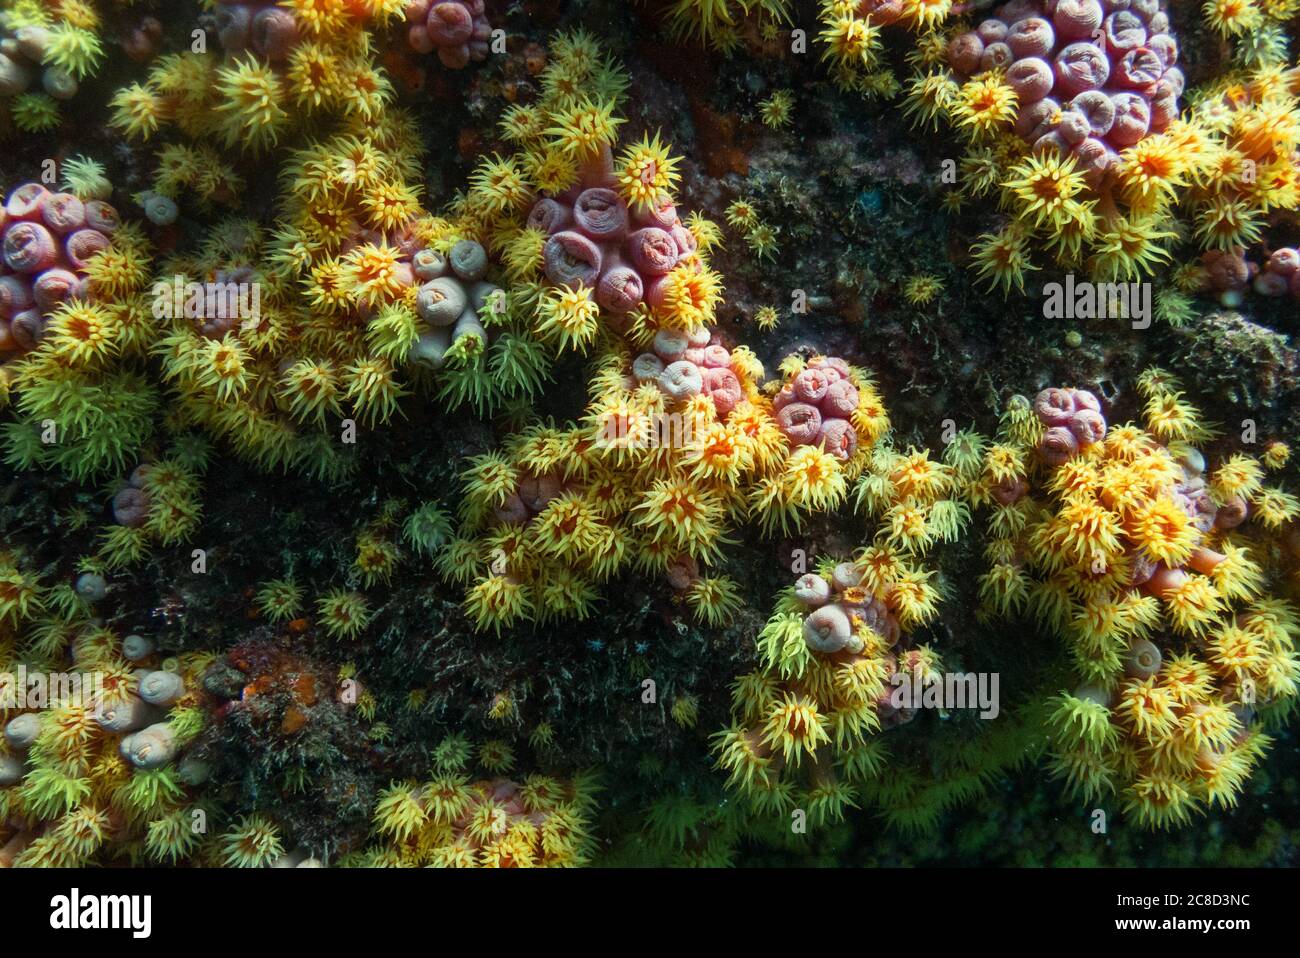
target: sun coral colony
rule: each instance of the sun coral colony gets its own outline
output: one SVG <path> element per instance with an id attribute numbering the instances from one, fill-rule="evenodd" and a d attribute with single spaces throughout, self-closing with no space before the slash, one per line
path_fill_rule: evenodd
<path id="1" fill-rule="evenodd" d="M 891 705 L 896 709 L 980 709 L 979 718 L 994 720 L 999 713 L 999 673 L 949 673 L 923 680 L 905 670 L 893 674 L 891 682 L 895 687 L 891 693 Z"/>

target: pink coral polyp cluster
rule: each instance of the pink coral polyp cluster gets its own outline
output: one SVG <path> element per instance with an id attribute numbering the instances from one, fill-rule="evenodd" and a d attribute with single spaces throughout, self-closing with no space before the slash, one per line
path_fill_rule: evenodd
<path id="1" fill-rule="evenodd" d="M 1273 251 L 1264 265 L 1255 277 L 1252 284 L 1257 293 L 1271 297 L 1279 297 L 1288 294 L 1300 301 L 1300 250 L 1292 247 L 1282 247 Z"/>
<path id="2" fill-rule="evenodd" d="M 1206 286 L 1220 294 L 1220 301 L 1226 306 L 1239 306 L 1248 287 L 1260 295 L 1272 298 L 1287 296 L 1300 300 L 1300 250 L 1293 247 L 1279 247 L 1261 264 L 1247 257 L 1244 249 L 1206 251 L 1202 256 L 1201 265 Z"/>
<path id="3" fill-rule="evenodd" d="M 690 334 L 666 330 L 659 331 L 653 342 L 652 351 L 639 355 L 634 362 L 632 372 L 638 383 L 655 383 L 671 402 L 683 401 L 702 394 L 712 399 L 719 419 L 725 419 L 742 400 L 743 392 L 730 351 L 715 334 L 704 327 Z"/>
<path id="4" fill-rule="evenodd" d="M 510 525 L 527 524 L 545 509 L 549 503 L 565 490 L 564 479 L 553 473 L 545 473 L 539 476 L 535 476 L 529 473 L 522 476 L 503 504 L 495 510 L 494 517 L 500 523 Z"/>
<path id="5" fill-rule="evenodd" d="M 115 208 L 96 199 L 83 202 L 69 193 L 52 193 L 39 183 L 28 182 L 13 190 L 0 214 L 3 266 L 0 270 L 0 354 L 32 351 L 44 335 L 48 317 L 61 303 L 70 298 L 89 299 L 85 270 L 91 257 L 109 246 L 109 238 L 120 224 Z"/>
<path id="6" fill-rule="evenodd" d="M 419 53 L 436 53 L 443 65 L 460 70 L 470 62 L 484 60 L 488 53 L 492 29 L 486 17 L 484 0 L 408 0 L 404 9 L 409 46 Z M 220 1 L 215 12 L 216 30 L 224 52 L 230 57 L 251 53 L 273 64 L 283 64 L 309 31 L 303 29 L 293 11 L 272 0 L 248 0 L 241 2 Z M 356 14 L 361 16 L 361 5 L 355 4 Z"/>
<path id="7" fill-rule="evenodd" d="M 1068 388 L 1048 388 L 1039 393 L 1034 402 L 1034 410 L 1040 421 L 1046 428 L 1038 447 L 1040 456 L 1048 466 L 1059 466 L 1082 450 L 1104 440 L 1107 428 L 1099 400 L 1090 391 Z"/>
<path id="8" fill-rule="evenodd" d="M 293 12 L 269 0 L 265 2 L 222 3 L 215 12 L 218 37 L 226 54 L 232 57 L 251 52 L 273 63 L 280 63 L 286 60 L 301 38 L 301 32 Z"/>
<path id="9" fill-rule="evenodd" d="M 812 652 L 826 655 L 862 653 L 864 646 L 862 630 L 874 631 L 889 646 L 897 645 L 901 632 L 899 623 L 887 606 L 862 587 L 862 575 L 852 563 L 842 563 L 836 566 L 829 580 L 819 575 L 810 573 L 800 577 L 795 584 L 795 597 L 807 611 L 803 629 L 805 643 Z"/>
<path id="10" fill-rule="evenodd" d="M 145 487 L 151 467 L 147 464 L 140 464 L 133 471 L 122 488 L 117 491 L 112 501 L 112 511 L 115 521 L 122 526 L 139 527 L 144 525 L 148 518 L 151 502 L 150 497 Z"/>
<path id="11" fill-rule="evenodd" d="M 418 53 L 436 53 L 442 64 L 452 69 L 461 69 L 472 61 L 483 61 L 488 53 L 492 29 L 486 17 L 484 0 L 408 0 L 405 10 L 410 46 Z"/>
<path id="12" fill-rule="evenodd" d="M 954 39 L 949 46 L 949 63 L 955 71 L 968 77 L 993 69 L 1005 69 L 1007 81 L 1017 94 L 1016 133 L 1037 150 L 1053 150 L 1076 156 L 1081 167 L 1095 178 L 1105 174 L 1122 150 L 1167 127 L 1178 114 L 1178 99 L 1184 89 L 1184 77 L 1178 66 L 1178 43 L 1170 32 L 1169 18 L 1157 0 L 1010 0 L 973 30 Z"/>
<path id="13" fill-rule="evenodd" d="M 471 240 L 464 240 L 456 244 L 445 257 L 431 249 L 420 250 L 412 256 L 411 267 L 420 284 L 416 299 L 417 315 L 429 327 L 421 333 L 411 356 L 436 368 L 441 368 L 448 349 L 463 336 L 472 335 L 487 343 L 488 333 L 479 320 L 481 312 L 501 289 L 484 279 L 489 266 L 487 254 L 481 245 Z"/>
<path id="14" fill-rule="evenodd" d="M 904 0 L 859 0 L 856 10 L 857 15 L 861 17 L 869 17 L 873 24 L 881 26 L 893 24 L 902 19 L 906 11 Z"/>
<path id="15" fill-rule="evenodd" d="M 588 169 L 579 184 L 559 196 L 540 199 L 529 213 L 528 226 L 548 234 L 543 251 L 545 277 L 554 285 L 593 289 L 599 306 L 615 317 L 624 316 L 644 302 L 655 309 L 663 304 L 667 275 L 698 247 L 695 236 L 683 224 L 673 203 L 666 198 L 649 208 L 631 210 L 615 189 L 612 156 L 607 151 Z"/>
<path id="16" fill-rule="evenodd" d="M 898 645 L 901 635 L 900 623 L 888 606 L 863 587 L 861 573 L 852 562 L 836 565 L 829 578 L 812 573 L 801 576 L 794 585 L 794 596 L 806 612 L 803 624 L 804 641 L 810 652 L 849 665 L 868 659 L 865 640 L 873 633 L 890 650 Z M 907 667 L 913 652 L 902 652 L 902 660 L 892 651 L 882 655 L 885 673 L 891 679 L 876 700 L 876 712 L 883 727 L 892 727 L 911 720 L 915 710 L 895 707 L 891 694 L 896 684 L 896 670 Z"/>
<path id="17" fill-rule="evenodd" d="M 840 358 L 828 357 L 815 359 L 776 394 L 773 401 L 779 427 L 792 445 L 820 445 L 828 452 L 842 460 L 850 459 L 857 448 L 858 438 L 849 419 L 859 404 L 859 393 L 851 380 L 850 367 Z"/>

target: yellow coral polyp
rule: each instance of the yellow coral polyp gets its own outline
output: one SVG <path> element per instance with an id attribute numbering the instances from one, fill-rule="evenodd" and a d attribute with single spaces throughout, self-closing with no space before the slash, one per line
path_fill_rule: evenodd
<path id="1" fill-rule="evenodd" d="M 393 785 L 381 792 L 373 817 L 376 830 L 381 834 L 389 835 L 399 842 L 404 841 L 421 828 L 429 818 L 421 791 L 416 782 L 406 782 Z"/>
<path id="2" fill-rule="evenodd" d="M 617 127 L 626 121 L 614 115 L 615 104 L 611 101 L 593 101 L 584 97 L 572 106 L 553 115 L 553 126 L 545 131 L 552 141 L 565 155 L 581 162 L 597 156 L 615 141 Z"/>
<path id="3" fill-rule="evenodd" d="M 247 390 L 249 385 L 249 359 L 236 334 L 228 333 L 222 339 L 206 341 L 200 352 L 200 362 L 197 379 L 200 385 L 213 391 L 219 400 L 226 401 L 236 398 Z"/>
<path id="4" fill-rule="evenodd" d="M 747 232 L 759 223 L 757 210 L 751 202 L 743 198 L 738 198 L 730 203 L 726 209 L 725 214 L 726 221 L 731 225 Z"/>
<path id="5" fill-rule="evenodd" d="M 1205 633 L 1216 620 L 1223 608 L 1222 599 L 1211 580 L 1203 576 L 1190 575 L 1184 583 L 1163 596 L 1167 616 L 1174 631 L 1193 636 L 1199 636 Z"/>
<path id="6" fill-rule="evenodd" d="M 1084 177 L 1073 156 L 1064 157 L 1050 151 L 1045 153 L 1030 155 L 1010 171 L 1011 177 L 1002 184 L 1012 198 L 1014 213 L 1037 227 L 1061 228 L 1070 215 L 1069 203 L 1086 185 Z"/>
<path id="7" fill-rule="evenodd" d="M 696 480 L 721 480 L 735 484 L 739 482 L 741 475 L 751 467 L 753 460 L 751 445 L 746 436 L 731 424 L 710 423 L 696 433 L 691 451 L 691 477 Z"/>
<path id="8" fill-rule="evenodd" d="M 1189 789 L 1173 776 L 1152 773 L 1136 780 L 1125 792 L 1124 806 L 1126 813 L 1132 815 L 1142 826 L 1150 828 L 1164 828 L 1188 823 L 1196 805 Z"/>
<path id="9" fill-rule="evenodd" d="M 1201 431 L 1198 412 L 1192 405 L 1184 401 L 1182 394 L 1178 392 L 1162 392 L 1152 395 L 1148 400 L 1144 412 L 1149 428 L 1161 440 L 1167 442 L 1175 440 L 1190 440 L 1200 437 Z"/>
<path id="10" fill-rule="evenodd" d="M 318 599 L 317 608 L 320 625 L 332 638 L 350 640 L 355 639 L 369 623 L 372 616 L 369 604 L 361 594 L 344 590 L 333 590 Z"/>
<path id="11" fill-rule="evenodd" d="M 1245 201 L 1226 197 L 1215 197 L 1201 207 L 1196 217 L 1196 234 L 1208 248 L 1230 251 L 1238 247 L 1253 245 L 1263 237 L 1264 213 Z"/>
<path id="12" fill-rule="evenodd" d="M 788 693 L 769 711 L 763 728 L 764 744 L 773 751 L 781 754 L 785 761 L 797 766 L 806 757 L 814 755 L 818 746 L 831 743 L 827 730 L 828 722 L 826 716 L 821 713 L 815 700 L 809 697 Z"/>
<path id="13" fill-rule="evenodd" d="M 530 527 L 532 541 L 542 553 L 558 558 L 575 559 L 594 553 L 602 541 L 602 526 L 597 511 L 585 497 L 573 492 L 565 492 L 548 503 Z"/>
<path id="14" fill-rule="evenodd" d="M 985 75 L 969 80 L 958 89 L 951 113 L 959 128 L 975 139 L 987 139 L 1000 130 L 1009 128 L 1015 117 L 1019 97 L 998 71 L 991 71 Z"/>
<path id="15" fill-rule="evenodd" d="M 722 505 L 716 496 L 691 483 L 658 478 L 634 508 L 636 524 L 644 529 L 653 539 L 667 542 L 695 556 L 707 556 L 715 553 L 718 539 L 721 534 Z"/>
<path id="16" fill-rule="evenodd" d="M 933 619 L 938 613 L 939 592 L 930 582 L 933 571 L 907 570 L 899 575 L 887 589 L 886 602 L 894 611 L 903 629 L 911 629 Z"/>
<path id="17" fill-rule="evenodd" d="M 285 75 L 290 97 L 297 106 L 308 109 L 317 109 L 338 99 L 342 85 L 341 62 L 335 52 L 324 45 L 313 41 L 306 40 L 296 45 L 289 55 Z"/>
<path id="18" fill-rule="evenodd" d="M 1047 562 L 1064 562 L 1085 566 L 1099 559 L 1109 560 L 1122 552 L 1120 518 L 1094 501 L 1070 501 L 1063 504 L 1060 510 L 1043 525 L 1035 536 Z"/>
<path id="19" fill-rule="evenodd" d="M 1179 188 L 1185 186 L 1185 148 L 1168 136 L 1149 136 L 1121 152 L 1116 177 L 1118 185 L 1130 207 L 1149 212 L 1162 207 L 1176 196 Z"/>
<path id="20" fill-rule="evenodd" d="M 398 411 L 400 399 L 407 394 L 397 379 L 396 372 L 391 362 L 378 358 L 360 360 L 344 369 L 345 394 L 348 401 L 352 403 L 359 419 L 367 425 L 372 426 L 379 422 L 386 422 Z"/>
<path id="21" fill-rule="evenodd" d="M 90 259 L 85 270 L 91 291 L 104 300 L 121 302 L 143 287 L 148 278 L 148 259 L 143 253 L 115 241 L 115 244 L 101 251 Z"/>
<path id="22" fill-rule="evenodd" d="M 654 310 L 665 325 L 675 329 L 692 331 L 714 324 L 716 307 L 721 303 L 722 289 L 721 278 L 711 268 L 682 264 L 675 267 L 664 278 L 660 301 Z"/>
<path id="23" fill-rule="evenodd" d="M 1237 497 L 1251 498 L 1255 496 L 1262 486 L 1263 470 L 1259 461 L 1243 454 L 1234 454 L 1222 463 L 1211 475 L 1210 488 L 1217 501 L 1225 503 Z"/>
<path id="24" fill-rule="evenodd" d="M 1277 471 L 1283 469 L 1291 459 L 1291 451 L 1288 444 L 1279 440 L 1274 440 L 1267 443 L 1260 457 L 1261 462 L 1265 468 L 1271 471 Z"/>
<path id="25" fill-rule="evenodd" d="M 1157 215 L 1137 215 L 1117 218 L 1099 229 L 1093 245 L 1094 253 L 1092 264 L 1094 275 L 1104 282 L 1133 281 L 1150 274 L 1157 268 L 1170 260 L 1170 253 L 1161 243 L 1177 238 L 1176 232 L 1166 228 L 1167 222 Z"/>
<path id="26" fill-rule="evenodd" d="M 357 554 L 353 566 L 367 588 L 379 582 L 390 582 L 400 557 L 400 552 L 394 544 L 381 536 L 368 532 L 360 536 L 357 541 Z"/>
<path id="27" fill-rule="evenodd" d="M 94 30 L 71 22 L 57 23 L 49 28 L 42 64 L 60 68 L 78 80 L 83 79 L 95 71 L 104 55 L 103 44 Z"/>
<path id="28" fill-rule="evenodd" d="M 841 465 L 834 456 L 815 446 L 801 446 L 796 449 L 787 460 L 782 472 L 781 483 L 791 503 L 799 507 L 815 511 L 827 511 L 842 502 L 847 492 L 847 482 Z"/>
<path id="29" fill-rule="evenodd" d="M 990 287 L 999 288 L 1006 294 L 1013 285 L 1023 293 L 1026 271 L 1037 269 L 1030 261 L 1026 236 L 1022 231 L 1009 227 L 998 233 L 983 233 L 971 249 L 972 259 L 979 275 L 989 282 Z"/>
<path id="30" fill-rule="evenodd" d="M 992 566 L 989 571 L 980 577 L 979 595 L 982 602 L 990 606 L 1003 616 L 1018 611 L 1028 602 L 1030 580 L 1021 567 L 1011 563 L 1000 563 Z"/>
<path id="31" fill-rule="evenodd" d="M 1126 524 L 1126 530 L 1130 540 L 1149 557 L 1171 567 L 1180 566 L 1186 562 L 1197 544 L 1199 537 L 1190 516 L 1172 500 L 1163 497 L 1148 502 L 1133 509 Z"/>
<path id="32" fill-rule="evenodd" d="M 498 636 L 502 628 L 509 628 L 533 617 L 533 604 L 529 588 L 524 584 L 507 575 L 491 575 L 478 581 L 470 590 L 466 597 L 465 608 L 477 629 L 484 631 L 490 628 Z"/>
<path id="33" fill-rule="evenodd" d="M 1156 676 L 1140 681 L 1129 683 L 1121 690 L 1117 710 L 1121 720 L 1130 726 L 1136 734 L 1149 741 L 1164 737 L 1171 733 L 1177 724 L 1177 719 L 1172 698 L 1168 691 L 1159 685 Z"/>
<path id="34" fill-rule="evenodd" d="M 916 499 L 922 502 L 932 502 L 943 496 L 952 488 L 952 478 L 949 466 L 930 460 L 928 450 L 909 449 L 906 454 L 899 457 L 890 468 L 888 475 L 898 496 L 905 499 Z"/>
<path id="35" fill-rule="evenodd" d="M 392 231 L 405 224 L 419 213 L 420 207 L 416 191 L 404 184 L 386 181 L 378 184 L 366 191 L 361 200 L 361 204 L 367 215 L 367 219 L 375 228 L 386 231 Z"/>
<path id="36" fill-rule="evenodd" d="M 639 141 L 627 147 L 619 159 L 615 173 L 618 183 L 619 191 L 629 206 L 635 209 L 651 208 L 666 196 L 670 196 L 676 188 L 680 175 L 677 168 L 680 159 L 672 157 L 657 134 L 652 138 L 647 134 Z"/>
<path id="37" fill-rule="evenodd" d="M 583 352 L 594 340 L 599 330 L 600 309 L 593 297 L 590 288 L 561 286 L 548 290 L 539 307 L 538 318 L 534 327 L 538 335 L 546 340 L 553 341 L 560 350 L 571 349 Z"/>
<path id="38" fill-rule="evenodd" d="M 1280 489 L 1264 488 L 1254 493 L 1251 499 L 1254 517 L 1267 528 L 1275 530 L 1280 529 L 1300 517 L 1300 499 Z"/>
<path id="39" fill-rule="evenodd" d="M 742 606 L 742 600 L 734 581 L 725 577 L 702 577 L 696 579 L 687 590 L 686 597 L 687 604 L 698 619 L 713 627 L 718 627 L 729 623 Z"/>
<path id="40" fill-rule="evenodd" d="M 109 104 L 113 111 L 109 124 L 122 131 L 127 137 L 147 141 L 171 115 L 166 101 L 148 86 L 135 83 L 122 88 L 114 95 Z"/>
<path id="41" fill-rule="evenodd" d="M 504 158 L 494 155 L 482 161 L 470 180 L 469 202 L 489 217 L 498 216 L 523 209 L 532 199 L 532 188 L 518 162 L 513 158 Z"/>
<path id="42" fill-rule="evenodd" d="M 280 0 L 280 4 L 290 10 L 294 15 L 296 21 L 303 26 L 308 33 L 316 36 L 342 33 L 347 26 L 350 18 L 348 0 Z"/>
<path id="43" fill-rule="evenodd" d="M 824 60 L 831 60 L 841 65 L 869 69 L 875 64 L 880 46 L 880 29 L 872 24 L 869 19 L 848 14 L 836 17 L 827 22 L 817 39 L 827 47 L 822 56 Z"/>
<path id="44" fill-rule="evenodd" d="M 60 305 L 50 317 L 47 333 L 51 352 L 73 366 L 89 366 L 103 363 L 117 352 L 121 323 L 115 315 L 102 305 L 77 299 L 69 299 Z"/>
<path id="45" fill-rule="evenodd" d="M 954 0 L 902 0 L 902 19 L 911 24 L 917 31 L 933 31 L 950 15 L 954 7 Z"/>
<path id="46" fill-rule="evenodd" d="M 401 253 L 397 248 L 384 243 L 364 243 L 345 255 L 339 275 L 339 280 L 347 286 L 350 297 L 360 304 L 373 306 L 396 299 L 406 285 L 401 267 Z"/>
<path id="47" fill-rule="evenodd" d="M 285 98 L 280 79 L 273 71 L 250 55 L 247 59 L 234 61 L 216 72 L 217 89 L 222 101 L 216 108 L 226 144 L 258 151 L 274 147 L 290 117 L 281 104 Z"/>

